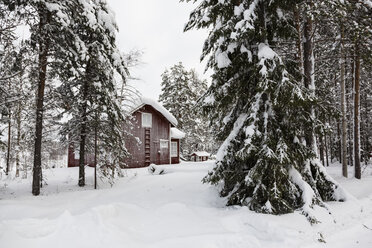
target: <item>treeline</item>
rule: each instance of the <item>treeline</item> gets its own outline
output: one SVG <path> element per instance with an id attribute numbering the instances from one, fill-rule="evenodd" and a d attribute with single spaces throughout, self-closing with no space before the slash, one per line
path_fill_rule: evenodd
<path id="1" fill-rule="evenodd" d="M 42 168 L 49 166 L 44 163 L 51 155 L 57 156 L 62 147 L 65 153 L 68 145 L 73 146 L 80 156 L 78 186 L 85 186 L 85 154 L 94 152 L 99 157 L 98 164 L 105 168 L 106 175 L 114 175 L 127 153 L 125 148 L 123 127 L 126 123 L 122 104 L 126 95 L 125 89 L 128 76 L 128 68 L 136 58 L 121 53 L 116 45 L 116 34 L 118 30 L 113 14 L 108 7 L 106 1 L 96 0 L 68 0 L 64 1 L 48 0 L 1 0 L 0 5 L 0 102 L 1 118 L 0 122 L 1 150 L 5 158 L 4 170 L 7 175 L 15 163 L 15 176 L 27 175 L 27 170 L 32 167 L 33 175 L 32 193 L 39 196 L 42 183 Z M 113 173 L 107 173 L 110 168 Z M 60 137 L 63 142 L 61 147 Z"/>
<path id="2" fill-rule="evenodd" d="M 372 154 L 372 131 L 371 127 L 372 117 L 372 32 L 372 5 L 370 1 L 325 1 L 314 6 L 314 14 L 316 18 L 314 37 L 314 50 L 316 66 L 314 73 L 317 89 L 316 94 L 320 102 L 317 111 L 317 116 L 323 127 L 318 137 L 320 157 L 324 165 L 329 165 L 329 159 L 343 164 L 343 176 L 348 177 L 347 165 L 354 166 L 355 177 L 361 179 L 362 163 L 367 164 Z"/>

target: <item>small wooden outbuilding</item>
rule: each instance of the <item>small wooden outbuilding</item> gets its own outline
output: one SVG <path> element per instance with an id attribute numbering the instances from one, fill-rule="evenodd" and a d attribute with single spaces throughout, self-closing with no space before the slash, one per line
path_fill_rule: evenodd
<path id="1" fill-rule="evenodd" d="M 191 161 L 198 162 L 203 161 L 207 161 L 209 159 L 210 155 L 208 152 L 204 151 L 197 151 L 199 152 L 194 152 L 189 156 L 191 157 Z"/>

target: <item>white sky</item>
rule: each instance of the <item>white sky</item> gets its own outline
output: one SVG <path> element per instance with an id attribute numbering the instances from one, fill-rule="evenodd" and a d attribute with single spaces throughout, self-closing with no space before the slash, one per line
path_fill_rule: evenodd
<path id="1" fill-rule="evenodd" d="M 116 14 L 116 20 L 119 27 L 118 41 L 118 45 L 121 50 L 125 52 L 135 49 L 143 51 L 142 61 L 141 65 L 131 70 L 132 76 L 141 79 L 130 82 L 145 96 L 157 99 L 161 91 L 161 74 L 168 68 L 181 61 L 187 69 L 195 68 L 201 78 L 209 78 L 204 74 L 205 63 L 200 64 L 200 57 L 204 41 L 208 33 L 204 30 L 195 30 L 184 33 L 183 28 L 188 19 L 190 12 L 196 6 L 190 3 L 179 3 L 179 0 L 108 0 L 109 5 Z"/>

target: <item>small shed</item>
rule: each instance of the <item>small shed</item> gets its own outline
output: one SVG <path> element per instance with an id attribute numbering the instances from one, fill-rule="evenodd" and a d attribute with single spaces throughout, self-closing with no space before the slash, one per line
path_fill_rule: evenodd
<path id="1" fill-rule="evenodd" d="M 208 152 L 204 151 L 197 151 L 199 152 L 194 152 L 189 156 L 191 157 L 191 161 L 198 162 L 203 161 L 207 161 L 209 159 L 210 155 Z"/>

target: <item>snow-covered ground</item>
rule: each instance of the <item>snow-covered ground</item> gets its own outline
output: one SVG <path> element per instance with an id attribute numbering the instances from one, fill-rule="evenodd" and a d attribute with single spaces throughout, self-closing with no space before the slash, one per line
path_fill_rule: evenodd
<path id="1" fill-rule="evenodd" d="M 43 188 L 41 197 L 31 196 L 31 179 L 18 180 L 0 179 L 0 248 L 25 247 L 29 248 L 56 247 L 77 247 L 81 248 L 104 247 L 114 248 L 119 247 L 203 248 L 316 247 L 372 247 L 372 168 L 364 170 L 363 179 L 359 181 L 353 178 L 345 179 L 340 176 L 340 167 L 334 166 L 327 169 L 349 192 L 355 196 L 357 200 L 341 203 L 328 203 L 331 215 L 323 208 L 317 208 L 316 212 L 322 223 L 311 226 L 303 215 L 298 213 L 276 216 L 253 213 L 244 207 L 225 207 L 224 199 L 219 198 L 215 187 L 201 183 L 201 180 L 212 167 L 212 162 L 201 162 L 197 163 L 183 163 L 179 165 L 161 166 L 167 173 L 163 175 L 153 175 L 148 173 L 147 169 L 132 169 L 126 171 L 126 176 L 118 181 L 112 188 L 105 186 L 98 190 L 92 189 L 93 169 L 87 168 L 87 186 L 83 189 L 77 186 L 78 168 L 51 169 L 44 172 L 48 185 Z M 326 243 L 318 241 L 323 239 Z"/>

